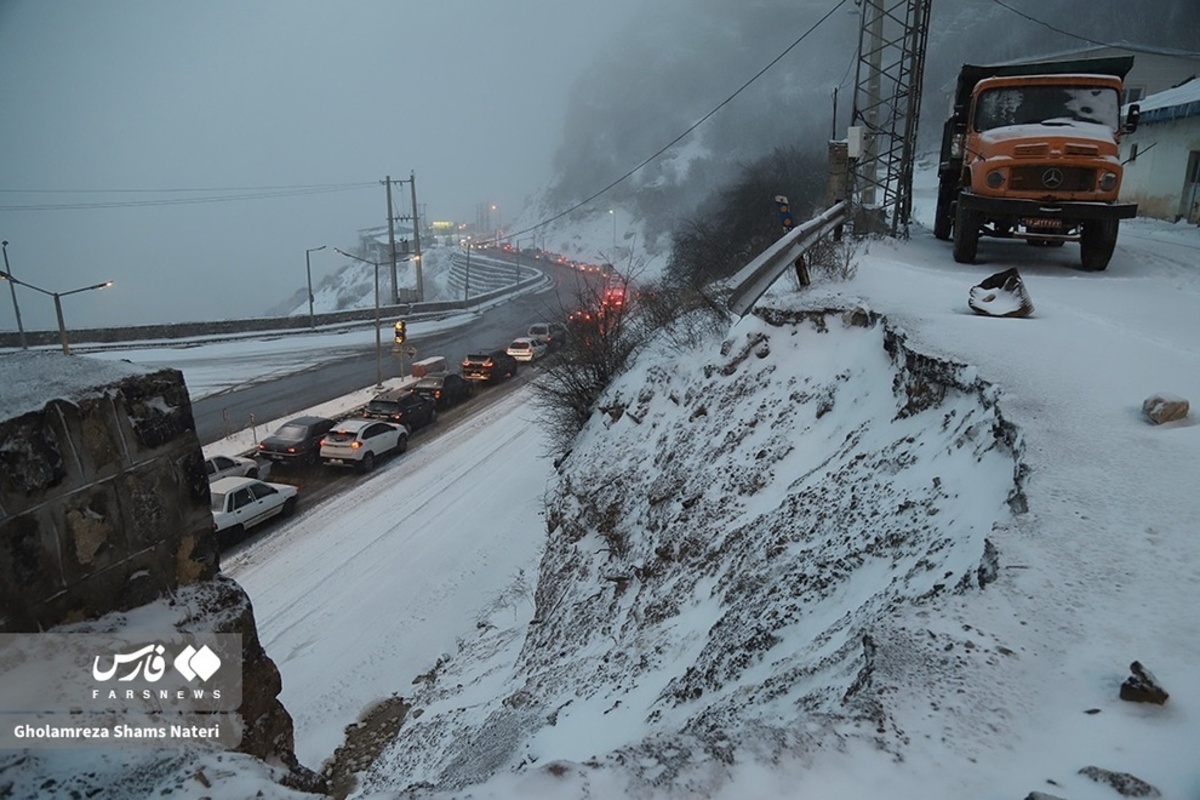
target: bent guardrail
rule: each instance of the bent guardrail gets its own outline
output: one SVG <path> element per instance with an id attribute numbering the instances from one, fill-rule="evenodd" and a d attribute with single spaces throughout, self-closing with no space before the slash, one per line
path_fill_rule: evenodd
<path id="1" fill-rule="evenodd" d="M 847 201 L 841 201 L 819 215 L 788 232 L 743 268 L 729 280 L 732 288 L 727 304 L 728 310 L 739 317 L 744 316 L 780 275 L 811 247 L 816 241 L 846 221 L 848 205 Z"/>

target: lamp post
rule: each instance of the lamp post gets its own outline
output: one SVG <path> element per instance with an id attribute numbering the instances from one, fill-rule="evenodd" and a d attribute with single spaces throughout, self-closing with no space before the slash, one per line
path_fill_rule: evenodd
<path id="1" fill-rule="evenodd" d="M 27 343 L 15 291 L 15 278 L 10 278 L 9 285 L 22 349 L 28 349 Z M 10 269 L 7 253 L 7 247 L 8 241 L 4 240 L 2 244 L 6 275 L 11 276 L 11 267 Z"/>
<path id="2" fill-rule="evenodd" d="M 472 246 L 470 242 L 468 242 L 466 248 L 466 262 L 464 286 L 464 302 L 469 301 L 470 262 L 470 259 Z"/>
<path id="3" fill-rule="evenodd" d="M 616 227 L 617 227 L 614 209 L 609 209 L 609 213 L 612 218 L 613 227 L 612 252 L 611 258 L 614 262 L 616 259 Z"/>
<path id="4" fill-rule="evenodd" d="M 312 252 L 316 252 L 325 249 L 327 245 L 323 245 L 315 248 L 306 249 L 306 269 L 308 285 L 308 300 L 310 315 L 310 328 L 315 328 L 314 298 L 313 294 L 310 256 Z"/>
<path id="5" fill-rule="evenodd" d="M 334 251 L 341 255 L 374 267 L 375 317 L 376 348 L 377 390 L 382 390 L 382 353 L 380 319 L 380 302 L 379 273 L 380 263 L 367 260 L 350 254 L 335 247 Z"/>
<path id="6" fill-rule="evenodd" d="M 111 286 L 113 282 L 109 281 L 64 292 L 52 292 L 17 279 L 8 271 L 0 271 L 0 277 L 8 280 L 12 284 L 19 284 L 52 297 L 54 301 L 62 348 L 65 356 L 70 354 L 69 345 L 61 303 L 61 297 L 86 291 L 101 289 Z"/>

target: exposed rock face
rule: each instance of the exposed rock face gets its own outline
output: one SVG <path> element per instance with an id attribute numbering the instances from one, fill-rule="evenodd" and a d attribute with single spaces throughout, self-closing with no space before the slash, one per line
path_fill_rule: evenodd
<path id="1" fill-rule="evenodd" d="M 1154 424 L 1161 424 L 1185 419 L 1189 412 L 1189 403 L 1186 399 L 1172 395 L 1159 393 L 1150 396 L 1143 403 L 1142 409 L 1146 417 Z"/>
<path id="2" fill-rule="evenodd" d="M 1133 661 L 1130 667 L 1131 675 L 1121 685 L 1119 695 L 1121 700 L 1146 703 L 1164 704 L 1170 696 L 1159 684 L 1153 674 L 1137 661 Z"/>
<path id="3" fill-rule="evenodd" d="M 1145 797 L 1154 798 L 1161 797 L 1161 792 L 1154 786 L 1128 773 L 1114 772 L 1095 766 L 1089 766 L 1079 770 L 1079 773 L 1097 782 L 1109 785 L 1124 797 L 1133 797 L 1138 798 Z"/>
<path id="4" fill-rule="evenodd" d="M 102 619 L 111 614 L 158 603 L 169 606 L 187 593 L 193 617 L 179 620 L 180 629 L 242 634 L 244 674 L 242 717 L 247 729 L 239 749 L 267 761 L 287 765 L 297 786 L 317 786 L 315 777 L 297 763 L 293 749 L 292 720 L 277 698 L 281 686 L 278 670 L 260 645 L 249 599 L 238 585 L 219 576 L 207 482 L 186 386 L 177 370 L 148 371 L 128 365 L 52 353 L 6 355 L 0 387 L 0 633 L 51 631 L 63 625 Z"/>

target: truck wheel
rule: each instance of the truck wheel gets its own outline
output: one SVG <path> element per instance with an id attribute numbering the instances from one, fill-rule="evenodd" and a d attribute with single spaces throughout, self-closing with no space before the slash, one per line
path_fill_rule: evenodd
<path id="1" fill-rule="evenodd" d="M 954 200 L 956 192 L 954 185 L 940 185 L 944 182 L 940 182 L 933 231 L 936 238 L 945 242 L 951 238 L 954 220 Z"/>
<path id="2" fill-rule="evenodd" d="M 974 262 L 976 255 L 979 236 L 979 230 L 982 223 L 982 215 L 978 212 L 966 210 L 960 202 L 957 209 L 953 232 L 953 256 L 956 262 L 969 264 Z"/>
<path id="3" fill-rule="evenodd" d="M 1102 271 L 1106 269 L 1114 251 L 1119 229 L 1119 220 L 1092 220 L 1083 222 L 1080 240 L 1081 263 L 1085 270 L 1094 271 Z"/>

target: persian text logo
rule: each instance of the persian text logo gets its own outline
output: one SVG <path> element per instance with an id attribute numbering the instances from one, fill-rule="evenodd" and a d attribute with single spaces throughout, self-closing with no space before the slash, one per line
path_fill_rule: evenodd
<path id="1" fill-rule="evenodd" d="M 101 669 L 101 656 L 95 656 L 91 674 L 96 681 L 105 682 L 116 676 L 118 681 L 133 681 L 141 675 L 146 681 L 153 683 L 161 679 L 166 671 L 165 648 L 161 643 L 147 645 L 129 653 L 117 653 L 112 656 L 111 668 Z M 189 643 L 174 659 L 173 666 L 189 683 L 199 677 L 202 682 L 207 681 L 221 666 L 221 659 L 205 644 L 198 651 Z M 127 671 L 117 677 L 119 669 L 131 666 Z"/>

